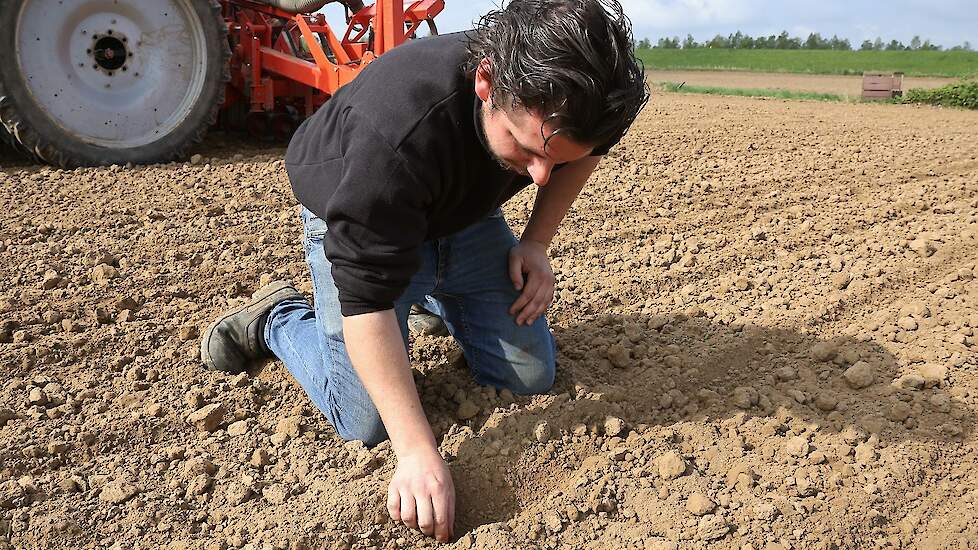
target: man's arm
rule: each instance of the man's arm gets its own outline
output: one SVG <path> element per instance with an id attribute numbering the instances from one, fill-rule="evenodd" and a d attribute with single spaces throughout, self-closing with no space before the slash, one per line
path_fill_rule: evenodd
<path id="1" fill-rule="evenodd" d="M 393 449 L 397 457 L 398 465 L 388 489 L 388 511 L 393 519 L 444 542 L 451 539 L 454 521 L 454 488 L 450 473 L 438 450 L 432 431 L 422 408 L 411 372 L 411 368 L 394 311 L 387 310 L 344 317 L 343 328 L 349 356 L 356 372 L 378 410 L 390 437 Z"/>
<path id="2" fill-rule="evenodd" d="M 554 277 L 547 254 L 547 250 L 562 220 L 602 157 L 598 156 L 589 156 L 567 164 L 560 170 L 553 173 L 545 186 L 538 188 L 536 200 L 528 223 L 522 234 L 520 242 L 510 253 L 510 275 L 516 289 L 523 292 L 510 308 L 510 314 L 516 316 L 516 324 L 530 324 L 546 311 L 553 299 Z"/>
<path id="3" fill-rule="evenodd" d="M 559 225 L 595 168 L 603 157 L 588 156 L 568 164 L 552 174 L 547 185 L 539 188 L 531 216 L 521 236 L 521 243 L 530 240 L 541 244 L 545 247 L 549 247 Z"/>

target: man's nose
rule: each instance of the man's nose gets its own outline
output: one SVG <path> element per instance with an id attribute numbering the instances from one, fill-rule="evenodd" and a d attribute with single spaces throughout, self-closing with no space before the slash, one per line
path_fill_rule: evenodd
<path id="1" fill-rule="evenodd" d="M 539 186 L 544 186 L 548 183 L 551 172 L 555 164 L 551 161 L 538 158 L 534 158 L 527 167 L 527 169 L 534 183 Z"/>

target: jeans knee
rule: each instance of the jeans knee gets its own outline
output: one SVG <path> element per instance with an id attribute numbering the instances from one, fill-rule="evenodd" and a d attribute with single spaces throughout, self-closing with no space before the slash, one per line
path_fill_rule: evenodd
<path id="1" fill-rule="evenodd" d="M 527 389 L 529 394 L 540 394 L 547 393 L 553 386 L 555 379 L 555 366 L 553 362 L 549 362 L 538 369 L 534 376 L 527 381 Z"/>
<path id="2" fill-rule="evenodd" d="M 552 358 L 548 357 L 530 364 L 522 365 L 517 375 L 511 384 L 509 389 L 515 393 L 523 395 L 543 394 L 548 392 L 552 388 L 555 378 L 555 364 Z"/>
<path id="3" fill-rule="evenodd" d="M 373 447 L 388 439 L 388 435 L 381 419 L 378 415 L 373 415 L 369 418 L 361 418 L 353 419 L 348 422 L 339 423 L 334 427 L 338 435 L 343 439 L 347 441 L 360 440 L 368 447 Z"/>

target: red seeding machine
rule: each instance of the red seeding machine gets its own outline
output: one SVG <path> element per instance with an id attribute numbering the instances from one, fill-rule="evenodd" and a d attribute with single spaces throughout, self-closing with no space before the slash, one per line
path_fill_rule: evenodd
<path id="1" fill-rule="evenodd" d="M 0 0 L 0 136 L 17 148 L 47 163 L 63 167 L 115 164 L 168 162 L 180 157 L 214 125 L 246 131 L 258 140 L 286 140 L 299 124 L 375 58 L 410 39 L 438 33 L 433 19 L 444 7 L 444 0 L 377 0 L 372 6 L 353 0 Z M 335 33 L 319 10 L 333 1 L 343 6 L 347 27 L 342 33 Z"/>

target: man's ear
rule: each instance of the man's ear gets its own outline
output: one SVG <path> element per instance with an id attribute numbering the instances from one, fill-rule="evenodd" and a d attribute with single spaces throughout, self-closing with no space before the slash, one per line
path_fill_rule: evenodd
<path id="1" fill-rule="evenodd" d="M 478 97 L 484 102 L 490 101 L 492 86 L 492 74 L 491 65 L 488 59 L 483 59 L 480 63 L 475 72 L 475 91 Z"/>

